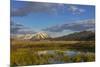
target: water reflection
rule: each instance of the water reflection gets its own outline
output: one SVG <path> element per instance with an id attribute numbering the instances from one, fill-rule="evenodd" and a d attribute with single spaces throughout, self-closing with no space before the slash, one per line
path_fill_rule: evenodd
<path id="1" fill-rule="evenodd" d="M 54 55 L 58 53 L 63 53 L 65 55 L 70 56 L 74 56 L 80 54 L 95 54 L 92 52 L 84 52 L 71 50 L 67 50 L 63 51 L 59 50 L 46 50 L 44 51 L 37 51 L 36 53 L 39 55 L 51 54 Z"/>
<path id="2" fill-rule="evenodd" d="M 76 61 L 77 60 L 78 61 L 79 60 L 80 62 L 84 62 L 84 59 L 88 60 L 86 58 L 84 58 L 84 55 L 85 57 L 88 57 L 88 56 L 94 55 L 94 53 L 93 52 L 81 52 L 81 51 L 74 51 L 74 50 L 65 50 L 64 52 L 63 50 L 45 50 L 45 51 L 39 51 L 35 53 L 38 54 L 39 56 L 45 56 L 45 55 L 50 57 L 48 57 L 48 63 L 56 63 L 57 64 L 58 63 L 59 64 L 59 63 L 64 63 L 64 62 L 70 63 L 70 62 L 73 62 L 72 60 L 75 60 Z M 71 58 L 74 58 L 71 60 Z M 83 58 L 82 57 L 83 57 Z M 93 59 L 94 59 L 94 58 Z M 70 60 L 69 59 L 70 59 Z"/>

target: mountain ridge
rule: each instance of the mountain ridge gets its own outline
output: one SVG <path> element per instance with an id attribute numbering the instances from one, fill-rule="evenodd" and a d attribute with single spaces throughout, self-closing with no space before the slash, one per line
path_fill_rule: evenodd
<path id="1" fill-rule="evenodd" d="M 19 40 L 34 40 L 32 41 L 37 40 L 44 40 L 57 41 L 92 41 L 90 40 L 94 41 L 95 39 L 95 32 L 91 31 L 83 31 L 79 32 L 75 32 L 68 35 L 65 35 L 58 37 L 53 38 L 48 35 L 47 33 L 43 32 L 39 32 L 35 34 L 31 34 L 21 35 L 16 36 L 15 39 L 17 38 Z"/>
<path id="2" fill-rule="evenodd" d="M 78 41 L 83 40 L 87 40 L 87 41 L 91 40 L 95 40 L 95 32 L 89 31 L 82 31 L 80 32 L 76 32 L 71 34 L 58 37 L 57 37 L 52 40 L 80 40 Z"/>

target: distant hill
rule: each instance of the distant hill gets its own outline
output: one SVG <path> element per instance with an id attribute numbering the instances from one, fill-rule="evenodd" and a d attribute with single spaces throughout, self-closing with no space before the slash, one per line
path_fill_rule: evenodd
<path id="1" fill-rule="evenodd" d="M 92 41 L 90 40 L 94 41 L 95 39 L 95 32 L 89 31 L 84 31 L 80 32 L 76 32 L 71 34 L 58 37 L 54 38 L 51 38 L 47 33 L 41 32 L 34 34 L 18 35 L 15 37 L 10 39 L 14 40 L 12 39 L 23 40 L 45 40 L 58 41 L 62 40 L 65 41 L 76 41 L 74 40 L 79 41 Z"/>
<path id="2" fill-rule="evenodd" d="M 53 38 L 53 40 L 66 40 L 70 41 L 75 40 L 84 41 L 95 40 L 95 32 L 89 31 L 84 31 L 80 32 L 76 32 L 68 35 L 60 36 L 62 37 Z"/>

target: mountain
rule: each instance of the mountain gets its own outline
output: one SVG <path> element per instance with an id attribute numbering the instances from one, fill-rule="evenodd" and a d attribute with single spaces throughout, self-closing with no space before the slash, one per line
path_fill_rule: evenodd
<path id="1" fill-rule="evenodd" d="M 46 39 L 50 37 L 47 33 L 43 32 L 37 32 L 39 33 L 31 34 L 27 34 L 17 35 L 15 38 L 22 40 L 41 40 Z"/>
<path id="2" fill-rule="evenodd" d="M 75 40 L 84 41 L 95 40 L 95 32 L 89 31 L 84 31 L 80 32 L 76 32 L 68 35 L 66 35 L 59 37 L 54 38 L 53 40 L 66 40 L 70 41 Z"/>
<path id="3" fill-rule="evenodd" d="M 71 34 L 58 37 L 52 38 L 46 33 L 44 32 L 40 32 L 33 34 L 28 34 L 18 35 L 14 38 L 20 40 L 46 40 L 57 41 L 61 41 L 59 40 L 63 41 L 61 40 L 66 41 L 76 41 L 74 40 L 79 41 L 92 41 L 90 40 L 94 41 L 95 39 L 95 32 L 91 31 L 84 31 L 80 32 L 76 32 Z"/>
<path id="4" fill-rule="evenodd" d="M 39 32 L 35 34 L 31 39 L 32 40 L 37 39 L 41 40 L 39 39 L 46 39 L 50 37 L 47 33 L 43 32 Z"/>

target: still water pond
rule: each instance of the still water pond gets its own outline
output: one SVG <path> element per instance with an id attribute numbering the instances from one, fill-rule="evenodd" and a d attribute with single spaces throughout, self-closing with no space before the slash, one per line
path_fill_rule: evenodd
<path id="1" fill-rule="evenodd" d="M 67 50 L 64 51 L 60 50 L 46 50 L 44 51 L 40 51 L 36 52 L 37 54 L 41 56 L 44 55 L 50 55 L 54 57 L 49 57 L 48 60 L 49 63 L 57 63 L 55 64 L 59 63 L 63 63 L 67 61 L 69 64 L 69 62 L 73 62 L 73 59 L 78 60 L 80 62 L 84 62 L 84 58 L 86 62 L 87 59 L 87 61 L 92 59 L 91 58 L 91 56 L 94 56 L 94 53 L 92 52 L 83 52 L 79 51 Z M 92 58 L 93 60 L 94 58 L 95 57 Z M 70 60 L 67 59 L 71 58 L 70 59 Z M 71 59 L 72 59 L 72 60 L 71 61 Z"/>

